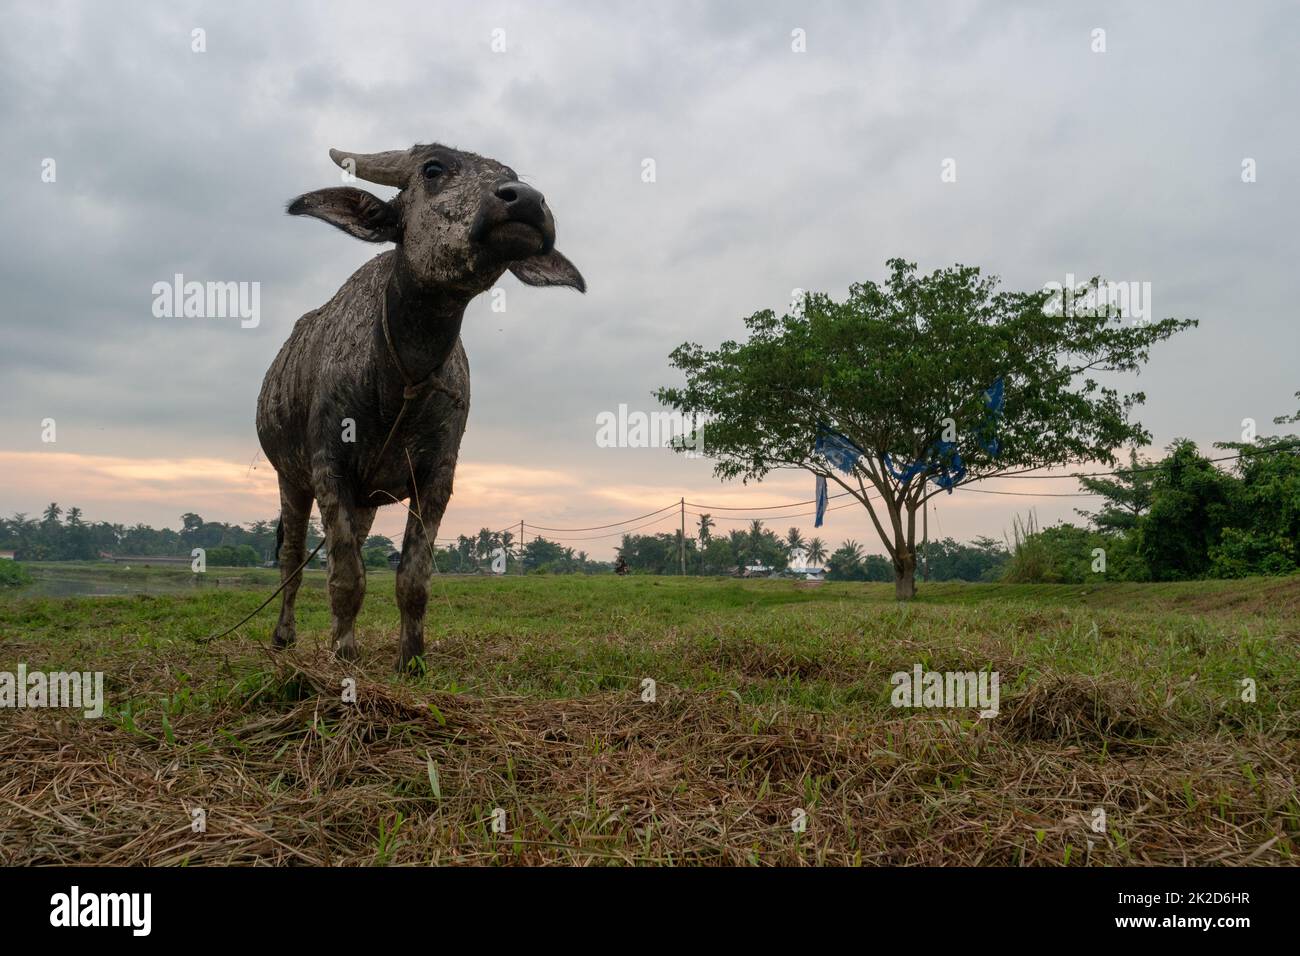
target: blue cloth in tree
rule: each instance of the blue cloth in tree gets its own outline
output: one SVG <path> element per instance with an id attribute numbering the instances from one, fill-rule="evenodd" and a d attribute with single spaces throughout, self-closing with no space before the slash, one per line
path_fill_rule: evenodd
<path id="1" fill-rule="evenodd" d="M 865 456 L 864 452 L 849 438 L 831 429 L 823 423 L 819 423 L 814 451 L 824 456 L 835 467 L 843 472 L 851 474 L 858 459 Z"/>
<path id="2" fill-rule="evenodd" d="M 889 454 L 881 456 L 888 472 L 904 486 L 919 475 L 926 475 L 931 481 L 951 494 L 954 488 L 968 472 L 956 443 L 940 439 L 932 443 L 915 462 L 903 469 L 896 468 Z M 1002 415 L 1005 401 L 1004 380 L 1000 378 L 984 391 L 985 415 L 975 434 L 976 445 L 995 458 L 1002 448 L 996 434 L 996 426 Z"/>
<path id="3" fill-rule="evenodd" d="M 976 435 L 976 441 L 983 450 L 991 456 L 996 457 L 1000 451 L 1000 442 L 995 433 L 996 427 L 1002 416 L 1004 408 L 1004 381 L 1000 377 L 985 393 L 986 414 Z"/>

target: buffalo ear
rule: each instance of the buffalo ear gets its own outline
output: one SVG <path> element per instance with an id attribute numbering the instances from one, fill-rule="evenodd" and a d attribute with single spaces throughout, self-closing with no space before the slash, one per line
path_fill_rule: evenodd
<path id="1" fill-rule="evenodd" d="M 585 280 L 573 264 L 563 255 L 554 249 L 547 253 L 516 261 L 509 266 L 509 270 L 521 281 L 532 286 L 567 286 L 584 293 L 586 289 Z"/>
<path id="2" fill-rule="evenodd" d="M 289 215 L 306 215 L 320 219 L 359 239 L 371 242 L 395 242 L 401 238 L 400 215 L 392 203 L 386 202 L 366 191 L 351 187 L 333 187 L 303 194 L 288 204 L 287 211 Z"/>

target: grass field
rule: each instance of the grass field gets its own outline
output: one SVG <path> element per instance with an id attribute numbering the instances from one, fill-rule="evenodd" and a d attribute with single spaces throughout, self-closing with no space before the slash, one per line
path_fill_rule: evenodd
<path id="1" fill-rule="evenodd" d="M 0 863 L 407 864 L 447 863 L 1180 865 L 1204 863 L 1294 865 L 1300 846 L 1300 577 L 1161 585 L 1054 586 L 929 584 L 909 607 L 894 603 L 891 586 L 643 577 L 438 577 L 432 582 L 425 675 L 395 676 L 397 617 L 391 572 L 372 572 L 358 634 L 363 657 L 350 665 L 330 659 L 323 574 L 311 571 L 299 599 L 299 647 L 279 656 L 266 649 L 274 609 L 222 642 L 195 643 L 250 612 L 277 583 L 275 571 L 212 571 L 199 587 L 185 569 L 34 565 L 35 585 L 0 595 L 0 669 L 104 671 L 106 716 L 94 721 L 67 710 L 0 710 Z M 996 670 L 1002 679 L 999 716 L 981 721 L 974 710 L 893 708 L 890 675 L 916 666 L 939 671 Z M 1242 678 L 1257 682 L 1257 700 L 1242 701 Z M 642 701 L 643 679 L 656 682 L 656 701 Z M 193 810 L 206 812 L 206 833 L 192 829 Z M 356 702 L 343 700 L 344 679 L 356 680 Z"/>

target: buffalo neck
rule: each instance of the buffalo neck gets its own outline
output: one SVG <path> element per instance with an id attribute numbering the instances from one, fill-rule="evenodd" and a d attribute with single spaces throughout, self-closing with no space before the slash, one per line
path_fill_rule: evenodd
<path id="1" fill-rule="evenodd" d="M 441 368 L 454 348 L 459 336 L 465 310 L 470 297 L 462 292 L 420 285 L 411 276 L 398 255 L 384 292 L 389 330 L 403 368 L 413 382 L 422 380 Z M 382 353 L 387 354 L 382 327 L 378 321 L 376 327 L 377 344 Z"/>

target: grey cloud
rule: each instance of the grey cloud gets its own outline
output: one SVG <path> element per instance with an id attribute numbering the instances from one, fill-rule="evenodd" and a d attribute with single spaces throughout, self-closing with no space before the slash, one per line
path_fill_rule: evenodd
<path id="1" fill-rule="evenodd" d="M 1291 119 L 1299 74 L 1279 38 L 1295 34 L 1300 13 L 1283 3 L 1252 4 L 1249 13 L 1219 4 L 1103 4 L 1082 10 L 1009 3 L 455 4 L 96 5 L 12 8 L 0 41 L 0 118 L 7 174 L 0 183 L 3 372 L 8 391 L 0 448 L 27 449 L 35 420 L 56 403 L 102 441 L 128 425 L 139 454 L 206 454 L 216 447 L 246 461 L 256 450 L 251 408 L 263 373 L 296 318 L 322 302 L 376 249 L 282 214 L 289 197 L 338 181 L 325 148 L 383 149 L 435 138 L 498 157 L 545 191 L 557 215 L 560 248 L 581 267 L 592 289 L 586 298 L 503 281 L 510 307 L 500 315 L 477 302 L 464 329 L 476 394 L 464 456 L 580 470 L 608 481 L 675 486 L 704 467 L 670 456 L 596 450 L 593 416 L 622 402 L 650 409 L 650 391 L 671 379 L 666 354 L 685 338 L 710 343 L 738 334 L 743 314 L 785 305 L 794 286 L 842 293 L 852 281 L 881 276 L 885 257 L 904 254 L 929 269 L 960 261 L 981 265 L 1021 288 L 1095 273 L 1153 283 L 1157 314 L 1201 317 L 1202 328 L 1158 350 L 1140 384 L 1150 398 L 1141 415 L 1162 443 L 1183 434 L 1206 442 L 1234 437 L 1240 419 L 1291 411 L 1300 343 L 1288 281 L 1299 243 L 1293 223 L 1300 135 Z M 149 287 L 178 271 L 190 278 L 262 282 L 262 325 L 153 318 Z M 494 26 L 507 29 L 509 52 L 493 55 L 487 43 Z M 1088 30 L 1108 29 L 1108 53 L 1088 52 Z M 1239 182 L 1242 157 L 1259 160 L 1259 183 Z M 939 183 L 939 161 L 957 158 L 958 184 Z M 189 52 L 191 27 L 207 29 L 208 53 Z M 57 184 L 39 182 L 44 156 L 59 160 Z M 790 52 L 792 28 L 808 30 L 808 53 Z M 658 182 L 640 182 L 640 161 L 657 160 Z"/>

